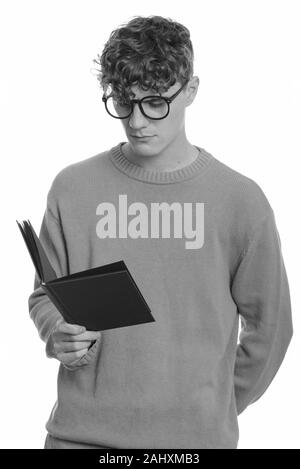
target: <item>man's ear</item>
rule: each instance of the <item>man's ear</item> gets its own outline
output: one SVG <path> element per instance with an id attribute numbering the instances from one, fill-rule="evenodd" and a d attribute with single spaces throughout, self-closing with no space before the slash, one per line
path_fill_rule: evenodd
<path id="1" fill-rule="evenodd" d="M 197 94 L 198 89 L 200 81 L 198 76 L 193 76 L 187 86 L 186 93 L 186 107 L 190 105 L 194 100 Z"/>

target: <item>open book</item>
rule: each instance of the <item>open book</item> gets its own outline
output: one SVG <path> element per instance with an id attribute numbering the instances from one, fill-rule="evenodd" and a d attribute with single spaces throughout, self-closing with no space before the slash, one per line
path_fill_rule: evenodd
<path id="1" fill-rule="evenodd" d="M 78 272 L 58 278 L 48 258 L 46 253 L 29 220 L 20 223 L 16 220 L 40 280 L 40 285 L 61 314 L 66 322 L 85 326 L 87 330 L 103 330 L 123 327 L 146 323 L 155 322 L 148 305 L 123 260 Z"/>

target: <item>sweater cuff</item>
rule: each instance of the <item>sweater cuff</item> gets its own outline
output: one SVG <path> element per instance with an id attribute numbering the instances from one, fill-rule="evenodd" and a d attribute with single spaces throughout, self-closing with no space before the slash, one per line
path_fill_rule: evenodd
<path id="1" fill-rule="evenodd" d="M 59 323 L 64 321 L 64 319 L 60 316 L 55 322 L 49 329 L 47 333 L 47 335 L 45 339 L 46 344 L 45 348 L 46 356 L 49 358 L 55 358 L 50 352 L 50 340 L 49 340 L 52 333 L 56 328 Z"/>
<path id="2" fill-rule="evenodd" d="M 40 325 L 39 330 L 39 335 L 41 339 L 45 342 L 47 342 L 50 335 L 59 322 L 63 321 L 63 318 L 59 311 L 55 309 L 52 310 L 52 311 L 48 313 L 49 315 L 47 319 L 44 323 Z"/>

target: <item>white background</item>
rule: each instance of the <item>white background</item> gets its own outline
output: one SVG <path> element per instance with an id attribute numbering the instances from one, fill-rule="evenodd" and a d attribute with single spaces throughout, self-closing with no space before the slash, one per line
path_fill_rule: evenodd
<path id="1" fill-rule="evenodd" d="M 59 170 L 71 163 L 85 159 L 109 148 L 126 138 L 121 124 L 106 114 L 98 83 L 91 69 L 97 52 L 101 53 L 111 31 L 137 14 L 145 16 L 156 14 L 169 17 L 186 25 L 190 31 L 195 53 L 194 74 L 199 76 L 200 86 L 194 103 L 186 109 L 186 132 L 189 141 L 204 148 L 226 164 L 256 181 L 264 191 L 274 210 L 290 285 L 293 313 L 294 335 L 282 366 L 265 394 L 239 417 L 240 436 L 239 449 L 300 448 L 299 423 L 300 414 L 299 363 L 299 209 L 300 105 L 299 34 L 300 6 L 298 0 L 202 1 L 175 2 L 171 1 L 132 2 L 70 1 L 21 1 L 7 0 L 0 3 L 1 153 L 1 349 L 0 444 L 2 448 L 42 448 L 46 434 L 45 425 L 56 398 L 58 361 L 46 358 L 44 346 L 28 313 L 27 300 L 33 289 L 34 268 L 15 220 L 29 219 L 34 227 L 39 230 L 50 184 Z"/>

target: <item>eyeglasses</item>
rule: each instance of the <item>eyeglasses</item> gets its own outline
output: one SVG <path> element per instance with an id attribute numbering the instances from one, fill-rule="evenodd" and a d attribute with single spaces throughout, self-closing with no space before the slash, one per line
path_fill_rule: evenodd
<path id="1" fill-rule="evenodd" d="M 169 97 L 167 97 L 156 95 L 146 96 L 141 99 L 132 99 L 128 102 L 121 102 L 116 99 L 111 95 L 107 97 L 103 94 L 102 100 L 105 104 L 106 111 L 113 117 L 119 119 L 124 119 L 129 117 L 133 111 L 133 103 L 137 103 L 143 115 L 148 118 L 156 120 L 160 120 L 165 118 L 168 116 L 170 109 L 170 104 L 179 94 L 183 89 L 189 80 L 188 78 L 184 83 L 180 89 L 176 93 Z"/>

